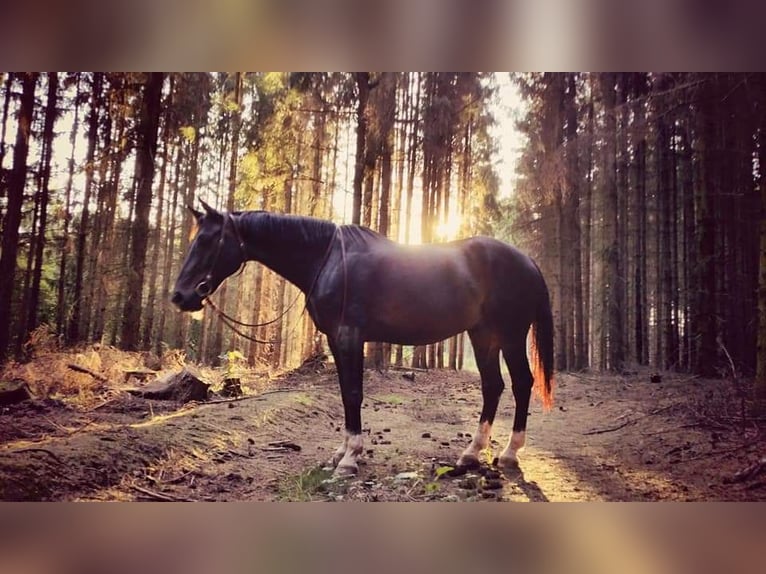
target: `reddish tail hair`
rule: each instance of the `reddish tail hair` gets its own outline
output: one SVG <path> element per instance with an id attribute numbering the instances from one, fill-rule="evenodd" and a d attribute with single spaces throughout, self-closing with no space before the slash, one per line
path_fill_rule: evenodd
<path id="1" fill-rule="evenodd" d="M 530 334 L 529 355 L 534 382 L 535 393 L 540 397 L 545 410 L 550 410 L 553 404 L 553 366 L 554 350 L 553 319 L 549 299 L 547 295 L 538 306 L 536 318 L 531 327 Z"/>

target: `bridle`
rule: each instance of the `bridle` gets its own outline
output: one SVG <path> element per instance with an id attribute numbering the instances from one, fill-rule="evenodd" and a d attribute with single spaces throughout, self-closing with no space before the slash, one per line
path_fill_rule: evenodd
<path id="1" fill-rule="evenodd" d="M 261 323 L 247 323 L 230 316 L 217 306 L 210 297 L 212 291 L 210 284 L 213 269 L 222 249 L 225 237 L 226 222 L 229 222 L 239 246 L 242 257 L 242 261 L 238 270 L 234 276 L 241 274 L 247 261 L 244 242 L 234 219 L 230 213 L 226 213 L 226 217 L 223 223 L 215 257 L 210 270 L 203 280 L 199 282 L 195 288 L 195 293 L 216 313 L 223 323 L 239 336 L 251 341 L 264 344 L 279 343 L 282 339 L 262 340 L 241 331 L 238 327 L 244 327 L 251 328 L 268 326 L 282 319 L 292 308 L 300 297 L 300 291 L 284 311 L 275 318 Z M 341 308 L 341 323 L 344 315 L 347 284 L 346 255 L 344 239 L 341 226 L 336 225 L 335 231 L 329 241 L 319 268 L 306 295 L 303 312 L 307 309 L 312 294 L 328 262 L 336 237 L 340 239 L 344 284 L 343 302 Z"/>
<path id="2" fill-rule="evenodd" d="M 222 226 L 215 256 L 213 260 L 209 271 L 203 280 L 196 285 L 194 291 L 204 302 L 212 292 L 211 281 L 215 264 L 218 260 L 224 243 L 227 222 L 231 223 L 230 224 L 239 247 L 242 260 L 238 270 L 235 275 L 239 275 L 243 271 L 246 261 L 246 255 L 244 242 L 238 229 L 231 213 L 226 213 Z"/>

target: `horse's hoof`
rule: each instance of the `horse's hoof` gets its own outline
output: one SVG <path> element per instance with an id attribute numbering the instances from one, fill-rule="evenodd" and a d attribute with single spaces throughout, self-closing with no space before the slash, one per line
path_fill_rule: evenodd
<path id="1" fill-rule="evenodd" d="M 333 476 L 337 478 L 343 478 L 355 476 L 358 472 L 358 466 L 355 464 L 351 465 L 347 464 L 339 464 L 335 469 Z"/>
<path id="2" fill-rule="evenodd" d="M 470 454 L 464 454 L 458 459 L 457 463 L 457 467 L 461 468 L 470 469 L 474 469 L 480 467 L 480 462 L 477 455 Z"/>
<path id="3" fill-rule="evenodd" d="M 519 470 L 519 464 L 518 459 L 514 456 L 503 456 L 498 458 L 494 462 L 495 466 L 503 470 L 515 471 Z"/>

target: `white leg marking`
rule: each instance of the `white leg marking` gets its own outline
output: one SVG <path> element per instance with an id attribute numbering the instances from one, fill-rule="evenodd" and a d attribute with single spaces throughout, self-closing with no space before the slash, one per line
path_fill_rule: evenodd
<path id="1" fill-rule="evenodd" d="M 479 453 L 486 448 L 490 444 L 491 430 L 491 424 L 487 422 L 480 423 L 477 431 L 471 443 L 464 451 L 458 460 L 458 465 L 463 466 L 467 465 L 469 466 L 478 464 L 479 460 Z"/>
<path id="2" fill-rule="evenodd" d="M 505 466 L 516 466 L 518 463 L 518 458 L 517 453 L 525 444 L 525 431 L 513 431 L 506 447 L 498 459 L 498 465 L 502 467 Z"/>
<path id="3" fill-rule="evenodd" d="M 348 431 L 346 431 L 343 442 L 341 444 L 336 450 L 333 455 L 329 462 L 329 466 L 336 467 L 345 454 L 347 449 L 348 439 L 349 436 Z"/>
<path id="4" fill-rule="evenodd" d="M 346 476 L 355 475 L 358 471 L 357 458 L 362 453 L 363 447 L 363 439 L 361 434 L 353 434 L 347 433 L 345 452 L 338 463 L 334 474 L 337 476 Z"/>

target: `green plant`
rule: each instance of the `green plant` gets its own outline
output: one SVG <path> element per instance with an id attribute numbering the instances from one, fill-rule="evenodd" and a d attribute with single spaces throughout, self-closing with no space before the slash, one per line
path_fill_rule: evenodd
<path id="1" fill-rule="evenodd" d="M 399 395 L 393 394 L 389 394 L 375 397 L 374 396 L 374 400 L 380 403 L 392 405 L 401 405 L 405 403 L 405 398 Z"/>
<path id="2" fill-rule="evenodd" d="M 236 350 L 231 350 L 219 356 L 223 363 L 224 367 L 223 376 L 224 380 L 228 379 L 239 378 L 244 367 L 246 359 L 240 351 Z"/>
<path id="3" fill-rule="evenodd" d="M 309 396 L 305 394 L 300 394 L 295 397 L 295 401 L 301 405 L 307 407 L 309 407 L 313 405 L 313 399 Z"/>
<path id="4" fill-rule="evenodd" d="M 287 477 L 280 482 L 279 489 L 279 499 L 286 501 L 307 501 L 314 500 L 319 494 L 327 492 L 328 488 L 328 481 L 332 476 L 332 471 L 319 466 L 307 470 L 297 475 Z"/>
<path id="5" fill-rule="evenodd" d="M 439 481 L 441 477 L 454 470 L 454 467 L 446 465 L 445 466 L 441 466 L 435 469 L 434 476 L 434 480 L 430 482 L 425 484 L 425 492 L 430 494 L 438 491 L 439 487 L 438 481 Z"/>

